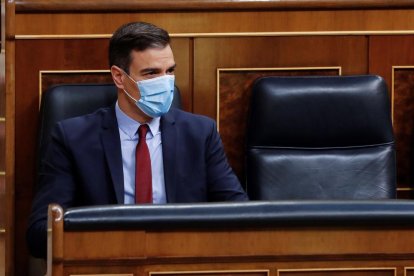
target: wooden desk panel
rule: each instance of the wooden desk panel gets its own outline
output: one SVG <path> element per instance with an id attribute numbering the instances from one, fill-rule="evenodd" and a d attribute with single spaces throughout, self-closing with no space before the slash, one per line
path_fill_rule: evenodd
<path id="1" fill-rule="evenodd" d="M 175 231 L 143 232 L 128 231 L 102 232 L 69 232 L 63 235 L 63 254 L 53 259 L 54 265 L 59 268 L 54 275 L 98 275 L 106 273 L 130 273 L 134 275 L 250 275 L 270 275 L 340 275 L 401 275 L 403 269 L 413 264 L 414 252 L 414 238 L 403 238 L 413 236 L 414 229 L 395 229 L 321 228 L 316 227 L 304 229 L 287 228 L 283 229 L 262 229 L 215 231 L 216 230 L 179 232 Z M 119 248 L 122 244 L 123 250 L 117 254 L 111 253 L 111 248 Z M 137 244 L 144 241 L 141 247 Z M 135 242 L 127 243 L 128 239 Z"/>

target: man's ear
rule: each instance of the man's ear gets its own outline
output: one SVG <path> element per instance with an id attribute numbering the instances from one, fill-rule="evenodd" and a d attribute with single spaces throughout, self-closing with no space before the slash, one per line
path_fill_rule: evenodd
<path id="1" fill-rule="evenodd" d="M 112 78 L 116 86 L 120 89 L 125 89 L 124 86 L 123 78 L 125 77 L 122 69 L 115 65 L 113 65 L 110 70 L 111 72 Z"/>

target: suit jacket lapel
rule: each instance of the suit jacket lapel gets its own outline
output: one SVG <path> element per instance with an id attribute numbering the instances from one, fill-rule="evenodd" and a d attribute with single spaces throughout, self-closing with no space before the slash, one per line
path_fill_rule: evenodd
<path id="1" fill-rule="evenodd" d="M 102 128 L 102 134 L 101 136 L 104 152 L 111 176 L 118 204 L 124 204 L 124 194 L 123 171 L 121 146 L 118 126 L 115 113 L 115 107 L 114 105 L 107 111 L 109 112 L 104 113 Z"/>
<path id="2" fill-rule="evenodd" d="M 161 131 L 162 147 L 163 155 L 164 175 L 165 185 L 167 197 L 167 202 L 172 203 L 176 202 L 176 151 L 177 135 L 174 114 L 173 116 L 174 111 L 172 108 L 168 113 L 161 117 Z"/>

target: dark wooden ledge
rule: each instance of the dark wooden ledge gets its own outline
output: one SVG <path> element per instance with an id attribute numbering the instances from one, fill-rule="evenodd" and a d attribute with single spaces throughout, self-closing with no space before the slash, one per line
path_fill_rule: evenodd
<path id="1" fill-rule="evenodd" d="M 17 0 L 15 2 L 16 13 L 20 13 L 81 12 L 110 12 L 165 11 L 187 11 L 191 10 L 196 11 L 205 11 L 210 10 L 214 11 L 237 10 L 329 10 L 354 9 L 375 9 L 414 8 L 414 0 L 314 0 L 271 0 L 269 1 L 259 0 L 175 0 L 98 0 Z"/>

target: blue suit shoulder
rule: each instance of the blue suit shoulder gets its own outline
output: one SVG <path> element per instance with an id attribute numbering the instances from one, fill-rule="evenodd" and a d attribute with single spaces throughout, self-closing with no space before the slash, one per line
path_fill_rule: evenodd
<path id="1" fill-rule="evenodd" d="M 101 108 L 92 113 L 71 118 L 63 120 L 57 123 L 57 127 L 60 131 L 65 133 L 69 138 L 74 139 L 82 139 L 85 135 L 90 136 L 94 134 L 94 133 L 98 134 L 101 128 L 117 128 L 117 122 L 114 107 L 109 107 Z"/>
<path id="2" fill-rule="evenodd" d="M 185 129 L 192 130 L 196 131 L 200 133 L 204 130 L 211 131 L 211 127 L 212 128 L 216 129 L 216 122 L 212 119 L 206 116 L 192 113 L 181 110 L 175 108 L 171 108 L 170 112 L 168 112 L 164 118 L 167 120 L 173 121 L 175 123 L 180 127 Z"/>
<path id="3" fill-rule="evenodd" d="M 74 117 L 62 120 L 63 121 L 58 122 L 58 124 L 60 124 L 66 127 L 74 126 L 87 125 L 93 124 L 96 126 L 97 124 L 100 125 L 104 122 L 103 119 L 107 117 L 115 117 L 115 114 L 114 107 L 110 106 L 112 107 L 106 107 L 98 109 L 95 111 L 91 113 Z"/>

